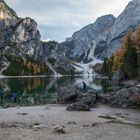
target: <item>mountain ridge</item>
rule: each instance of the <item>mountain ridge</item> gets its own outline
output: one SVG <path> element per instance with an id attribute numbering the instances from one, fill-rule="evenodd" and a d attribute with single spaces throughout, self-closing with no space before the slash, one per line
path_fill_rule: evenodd
<path id="1" fill-rule="evenodd" d="M 75 73 L 75 69 L 71 63 L 77 62 L 84 63 L 90 63 L 98 59 L 103 59 L 110 56 L 116 49 L 120 47 L 121 42 L 122 38 L 128 29 L 135 30 L 140 23 L 140 0 L 136 0 L 130 1 L 123 12 L 116 18 L 112 14 L 102 16 L 98 18 L 95 22 L 86 26 L 73 34 L 72 37 L 68 38 L 62 43 L 53 42 L 42 42 L 40 33 L 37 27 L 37 23 L 32 19 L 28 17 L 24 18 L 19 18 L 15 12 L 2 0 L 0 0 L 0 7 L 2 7 L 0 10 L 0 45 L 1 53 L 3 57 L 1 60 L 1 65 L 5 62 L 7 63 L 6 67 L 11 64 L 6 59 L 8 54 L 15 56 L 34 61 L 34 63 L 40 63 L 48 68 L 50 65 L 50 69 L 56 70 L 56 73 L 67 74 L 71 74 Z"/>

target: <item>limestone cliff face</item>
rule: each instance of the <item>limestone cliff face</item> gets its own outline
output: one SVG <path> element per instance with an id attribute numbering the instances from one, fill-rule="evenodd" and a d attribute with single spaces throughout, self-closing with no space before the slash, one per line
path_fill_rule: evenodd
<path id="1" fill-rule="evenodd" d="M 54 41 L 50 42 L 43 42 L 42 44 L 43 48 L 42 49 L 42 53 L 41 57 L 48 63 L 52 65 L 52 66 L 58 73 L 67 75 L 68 74 L 74 74 L 75 70 L 73 66 L 70 63 L 69 55 L 67 54 L 69 49 L 67 48 L 69 44 L 69 43 L 64 42 L 66 43 L 64 44 L 65 43 L 60 44 Z M 70 45 L 69 48 L 71 47 Z"/>
<path id="2" fill-rule="evenodd" d="M 17 47 L 19 47 L 23 54 L 26 54 L 30 56 L 31 57 L 37 57 L 38 53 L 37 55 L 37 50 L 41 47 L 40 38 L 40 33 L 37 28 L 37 24 L 33 19 L 29 18 L 24 18 L 26 19 L 22 19 L 18 20 L 16 26 L 14 28 L 10 37 L 10 42 L 17 44 Z"/>
<path id="3" fill-rule="evenodd" d="M 111 15 L 109 15 L 103 16 L 97 19 L 95 23 L 89 25 L 74 33 L 71 38 L 69 38 L 65 41 L 72 43 L 73 41 L 73 46 L 71 46 L 70 56 L 69 57 L 74 60 L 81 61 L 85 60 L 85 62 L 88 61 L 94 60 L 94 57 L 101 59 L 105 59 L 103 58 L 108 57 L 119 47 L 120 47 L 122 38 L 124 35 L 128 30 L 128 29 L 132 29 L 134 31 L 139 24 L 140 26 L 140 0 L 134 0 L 130 2 L 129 2 L 124 11 L 116 18 L 115 18 Z"/>
<path id="4" fill-rule="evenodd" d="M 8 41 L 9 41 L 9 34 L 11 33 L 9 33 L 12 27 L 15 26 L 18 19 L 17 15 L 16 14 L 12 9 L 8 7 L 6 3 L 2 0 L 0 0 L 0 47 L 2 47 L 6 46 Z"/>
<path id="5" fill-rule="evenodd" d="M 14 24 L 12 22 L 16 21 L 18 18 L 16 13 L 9 7 L 7 5 L 4 1 L 5 0 L 0 0 L 0 20 L 8 21 L 6 23 L 7 25 Z"/>
<path id="6" fill-rule="evenodd" d="M 73 42 L 74 45 L 70 53 L 70 58 L 75 59 L 79 61 L 87 60 L 88 59 L 92 59 L 94 56 L 94 49 L 100 40 L 102 40 L 106 39 L 106 36 L 110 29 L 113 25 L 116 19 L 113 15 L 105 15 L 107 16 L 103 16 L 97 19 L 95 23 L 89 25 L 74 33 L 71 38 L 69 38 L 68 42 Z"/>
<path id="7" fill-rule="evenodd" d="M 31 56 L 31 57 L 36 55 L 36 51 L 40 45 L 40 34 L 37 28 L 37 24 L 33 19 L 29 18 L 22 19 L 18 17 L 16 13 L 10 8 L 7 5 L 3 0 L 1 0 L 0 3 L 0 47 L 10 48 L 12 46 L 16 47 L 19 51 L 20 50 L 19 54 L 15 54 L 18 55 L 19 55 L 23 54 Z"/>
<path id="8" fill-rule="evenodd" d="M 41 37 L 40 33 L 37 28 L 37 23 L 32 19 L 28 17 L 23 19 L 18 17 L 16 13 L 2 0 L 0 0 L 0 50 L 1 50 L 0 54 L 3 54 L 3 57 L 1 58 L 0 65 L 1 68 L 0 69 L 3 69 L 3 65 L 5 67 L 7 67 L 8 64 L 10 66 L 11 63 L 9 59 L 8 60 L 6 59 L 12 55 L 15 57 L 19 57 L 23 59 L 29 59 L 33 61 L 35 63 L 42 63 L 41 58 L 40 60 L 42 46 L 40 39 Z M 2 64 L 6 61 L 5 65 Z"/>
<path id="9" fill-rule="evenodd" d="M 99 42 L 99 43 L 96 47 L 95 52 L 95 56 L 99 57 L 100 58 L 104 58 L 110 56 L 121 44 L 122 38 L 126 32 L 130 29 L 133 31 L 135 31 L 136 28 L 139 24 L 140 26 L 140 0 L 134 0 L 130 2 L 129 3 L 125 9 L 118 17 L 115 21 L 108 34 L 107 35 L 105 40 Z"/>
<path id="10" fill-rule="evenodd" d="M 41 36 L 39 30 L 38 32 L 37 24 L 34 20 L 29 17 L 25 18 L 19 18 L 15 12 L 10 8 L 8 6 L 3 0 L 0 0 L 0 51 L 1 49 L 0 55 L 3 54 L 3 56 L 0 61 L 0 75 L 5 69 L 6 71 L 5 67 L 8 68 L 8 64 L 10 68 L 11 63 L 9 57 L 11 58 L 10 56 L 16 57 L 24 59 L 23 61 L 28 60 L 32 61 L 35 65 L 35 63 L 39 64 L 43 66 L 42 70 L 43 69 L 45 64 L 45 66 L 50 70 L 45 70 L 51 72 L 52 71 L 56 74 L 58 73 L 57 72 L 65 74 L 68 72 L 69 73 L 74 71 L 63 51 L 61 52 L 58 46 L 59 44 L 57 43 L 53 45 L 55 45 L 55 49 L 50 49 L 52 48 L 52 44 L 50 43 L 46 44 L 41 41 Z M 1 69 L 3 69 L 3 70 L 1 73 Z M 54 61 L 55 59 L 55 63 L 53 63 Z"/>

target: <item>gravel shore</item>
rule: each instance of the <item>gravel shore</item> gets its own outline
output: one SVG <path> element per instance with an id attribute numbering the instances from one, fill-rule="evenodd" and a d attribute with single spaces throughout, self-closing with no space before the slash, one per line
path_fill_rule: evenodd
<path id="1" fill-rule="evenodd" d="M 0 140 L 57 140 L 140 140 L 140 112 L 135 110 L 130 109 L 126 110 L 122 109 L 116 109 L 106 106 L 102 105 L 98 105 L 98 107 L 93 109 L 88 112 L 70 112 L 66 111 L 66 106 L 58 105 L 45 105 L 47 106 L 24 107 L 20 107 L 4 109 L 0 109 Z M 59 128 L 61 127 L 65 133 L 56 133 L 54 128 Z"/>

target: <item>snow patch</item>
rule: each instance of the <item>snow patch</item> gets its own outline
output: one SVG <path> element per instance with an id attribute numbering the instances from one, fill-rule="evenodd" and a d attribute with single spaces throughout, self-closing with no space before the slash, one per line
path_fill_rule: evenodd
<path id="1" fill-rule="evenodd" d="M 76 70 L 76 72 L 84 74 L 85 76 L 94 75 L 95 75 L 94 71 L 92 67 L 96 65 L 97 64 L 102 64 L 103 62 L 104 61 L 97 59 L 95 59 L 91 62 L 86 64 L 84 63 L 73 63 L 72 65 Z"/>

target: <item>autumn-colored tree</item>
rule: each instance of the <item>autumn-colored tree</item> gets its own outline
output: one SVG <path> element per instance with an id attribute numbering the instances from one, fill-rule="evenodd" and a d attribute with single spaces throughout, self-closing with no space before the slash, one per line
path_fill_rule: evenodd
<path id="1" fill-rule="evenodd" d="M 116 71 L 121 70 L 125 73 L 126 76 L 127 74 L 127 78 L 132 78 L 138 74 L 137 69 L 138 69 L 137 58 L 138 54 L 137 56 L 136 43 L 137 42 L 139 41 L 134 41 L 132 36 L 133 32 L 132 34 L 131 30 L 128 30 L 128 31 L 124 37 L 122 43 L 121 47 L 115 52 L 112 55 L 107 61 L 106 59 L 102 67 L 103 70 L 104 68 L 105 72 L 106 74 L 108 69 L 108 76 L 109 76 L 113 75 Z M 140 35 L 139 32 L 138 35 Z M 140 40 L 140 37 L 139 38 Z"/>
<path id="2" fill-rule="evenodd" d="M 137 55 L 136 48 L 134 46 L 132 38 L 132 32 L 129 30 L 126 34 L 123 41 L 122 45 L 121 50 L 124 51 L 123 57 L 122 61 L 123 59 L 122 66 L 124 71 L 128 77 L 128 78 L 132 78 L 133 76 L 137 75 L 137 69 L 136 71 L 137 67 Z"/>
<path id="3" fill-rule="evenodd" d="M 138 70 L 139 80 L 140 78 L 140 27 L 139 25 L 136 31 L 136 41 L 137 55 L 137 60 Z"/>

